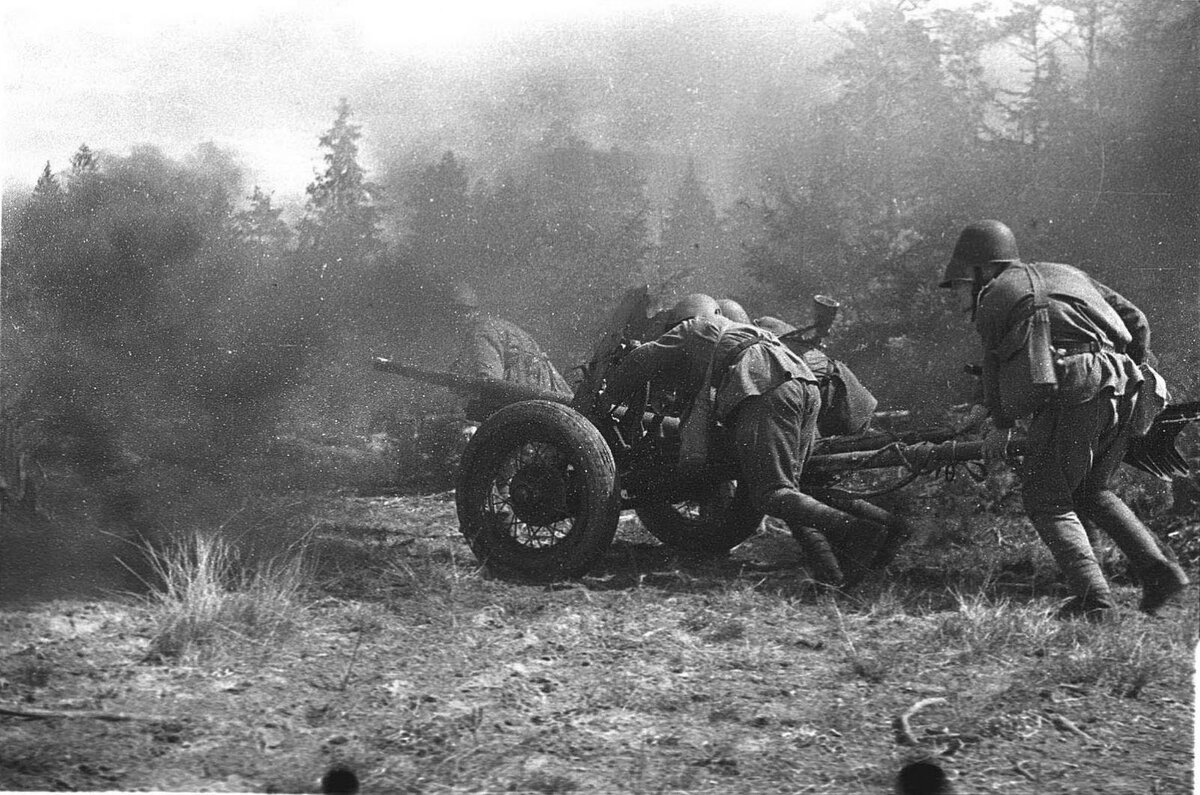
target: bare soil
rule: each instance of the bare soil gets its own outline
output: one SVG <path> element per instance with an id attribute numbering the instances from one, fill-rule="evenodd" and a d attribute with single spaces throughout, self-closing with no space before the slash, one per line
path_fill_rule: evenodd
<path id="1" fill-rule="evenodd" d="M 458 536 L 452 496 L 330 497 L 313 515 L 313 578 L 303 621 L 283 641 L 253 642 L 233 635 L 203 658 L 166 661 L 148 653 L 155 628 L 146 601 L 117 592 L 56 599 L 30 590 L 0 606 L 0 737 L 0 789 L 247 792 L 314 792 L 322 774 L 339 763 L 354 771 L 365 792 L 891 793 L 898 769 L 913 759 L 931 758 L 946 769 L 959 793 L 1191 793 L 1194 779 L 1194 661 L 1198 612 L 1193 595 L 1154 620 L 1135 613 L 1136 588 L 1121 585 L 1122 614 L 1102 627 L 1047 618 L 1065 595 L 1038 567 L 1033 539 L 1007 537 L 1008 561 L 975 578 L 978 550 L 910 546 L 889 572 L 849 596 L 822 593 L 805 577 L 790 537 L 771 525 L 724 561 L 689 561 L 654 544 L 628 516 L 603 566 L 581 581 L 539 587 L 490 579 Z M 920 703 L 903 736 L 895 719 Z"/>

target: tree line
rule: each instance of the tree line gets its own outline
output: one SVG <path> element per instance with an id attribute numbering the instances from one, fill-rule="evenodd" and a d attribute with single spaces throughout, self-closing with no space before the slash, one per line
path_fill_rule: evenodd
<path id="1" fill-rule="evenodd" d="M 935 287 L 960 226 L 979 217 L 997 217 L 1016 229 L 1025 257 L 1077 263 L 1139 303 L 1155 323 L 1155 348 L 1178 393 L 1194 392 L 1200 361 L 1200 198 L 1200 84 L 1197 79 L 1200 11 L 1188 0 L 1034 0 L 992 19 L 977 9 L 939 10 L 925 1 L 877 4 L 838 30 L 843 46 L 818 69 L 831 90 L 820 102 L 779 103 L 788 140 L 768 141 L 757 191 L 718 207 L 702 155 L 680 156 L 670 196 L 654 202 L 646 188 L 650 162 L 637 147 L 595 143 L 561 114 L 545 113 L 525 156 L 499 169 L 450 150 L 416 167 L 385 171 L 376 182 L 361 164 L 362 129 L 344 98 L 319 144 L 325 165 L 308 187 L 301 219 L 289 224 L 267 188 L 247 189 L 231 155 L 210 144 L 179 160 L 142 145 L 124 157 L 79 148 L 64 171 L 45 170 L 30 196 L 4 209 L 4 410 L 9 417 L 36 411 L 67 427 L 78 462 L 118 460 L 130 446 L 130 428 L 151 429 L 141 454 L 209 462 L 259 436 L 303 392 L 310 418 L 369 430 L 380 389 L 364 396 L 362 361 L 369 349 L 394 344 L 428 356 L 438 301 L 457 280 L 472 281 L 492 310 L 521 323 L 539 338 L 565 371 L 584 360 L 596 328 L 627 286 L 648 282 L 665 298 L 695 290 L 737 298 L 755 315 L 774 314 L 802 325 L 813 293 L 833 294 L 845 306 L 832 344 L 890 408 L 959 403 L 971 388 L 955 363 L 973 356 L 970 330 Z M 1021 65 L 1004 83 L 989 81 L 985 60 L 999 50 Z"/>

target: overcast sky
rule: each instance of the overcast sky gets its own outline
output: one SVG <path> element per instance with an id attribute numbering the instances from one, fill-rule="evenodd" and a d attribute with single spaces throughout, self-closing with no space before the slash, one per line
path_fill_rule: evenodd
<path id="1" fill-rule="evenodd" d="M 32 184 L 48 159 L 54 171 L 62 170 L 81 142 L 93 149 L 124 153 L 135 143 L 153 143 L 174 157 L 185 153 L 210 140 L 236 150 L 252 180 L 269 186 L 282 197 L 300 194 L 318 164 L 317 136 L 330 125 L 336 100 L 391 64 L 428 62 L 431 70 L 457 68 L 508 38 L 553 25 L 636 24 L 637 14 L 668 15 L 682 5 L 786 13 L 804 17 L 841 4 L 836 0 L 566 0 L 424 0 L 420 2 L 306 2 L 279 0 L 202 0 L 184 3 L 111 1 L 103 2 L 7 0 L 1 5 L 3 85 L 2 176 L 6 183 Z"/>

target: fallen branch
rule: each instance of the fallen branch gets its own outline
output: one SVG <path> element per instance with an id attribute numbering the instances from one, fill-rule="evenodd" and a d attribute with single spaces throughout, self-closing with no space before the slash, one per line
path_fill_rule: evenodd
<path id="1" fill-rule="evenodd" d="M 896 742 L 902 745 L 915 746 L 921 744 L 912 732 L 909 720 L 920 711 L 930 706 L 947 703 L 947 699 L 942 697 L 933 697 L 920 700 L 903 713 L 895 718 L 893 723 L 896 733 Z"/>
<path id="2" fill-rule="evenodd" d="M 30 708 L 22 708 L 0 705 L 0 715 L 5 715 L 33 719 L 80 718 L 87 718 L 112 722 L 138 721 L 153 722 L 173 722 L 177 719 L 162 716 L 102 711 L 98 710 L 50 710 Z"/>
<path id="3" fill-rule="evenodd" d="M 1095 741 L 1094 739 L 1074 723 L 1065 717 L 1054 713 L 1048 713 L 1048 716 L 1054 726 L 1060 730 L 1073 734 L 1089 742 Z"/>
<path id="4" fill-rule="evenodd" d="M 1016 761 L 1013 766 L 1013 769 L 1032 783 L 1037 783 L 1039 778 L 1025 767 L 1025 763 L 1021 761 Z"/>

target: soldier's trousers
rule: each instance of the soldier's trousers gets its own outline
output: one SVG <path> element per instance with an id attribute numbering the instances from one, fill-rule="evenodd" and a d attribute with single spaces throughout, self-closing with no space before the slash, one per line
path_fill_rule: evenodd
<path id="1" fill-rule="evenodd" d="M 799 480 L 817 437 L 817 414 L 821 403 L 817 385 L 799 380 L 790 380 L 765 394 L 748 398 L 740 404 L 731 420 L 733 448 L 752 504 L 756 509 L 783 520 L 800 543 L 816 575 L 827 582 L 840 583 L 843 579 L 839 564 L 825 536 L 814 528 L 841 535 L 849 548 L 862 547 L 861 556 L 867 555 L 866 547 L 879 540 L 882 529 L 827 505 L 800 490 Z"/>
<path id="2" fill-rule="evenodd" d="M 1183 573 L 1165 557 L 1152 533 L 1108 486 L 1126 452 L 1134 395 L 1117 396 L 1105 389 L 1098 397 L 1081 404 L 1052 404 L 1033 416 L 1028 433 L 1030 447 L 1023 463 L 1023 499 L 1028 516 L 1062 571 L 1073 594 L 1088 603 L 1104 606 L 1112 604 L 1109 586 L 1102 573 L 1080 518 L 1086 518 L 1108 534 L 1128 559 L 1135 574 L 1146 588 L 1163 581 L 1176 582 Z"/>

